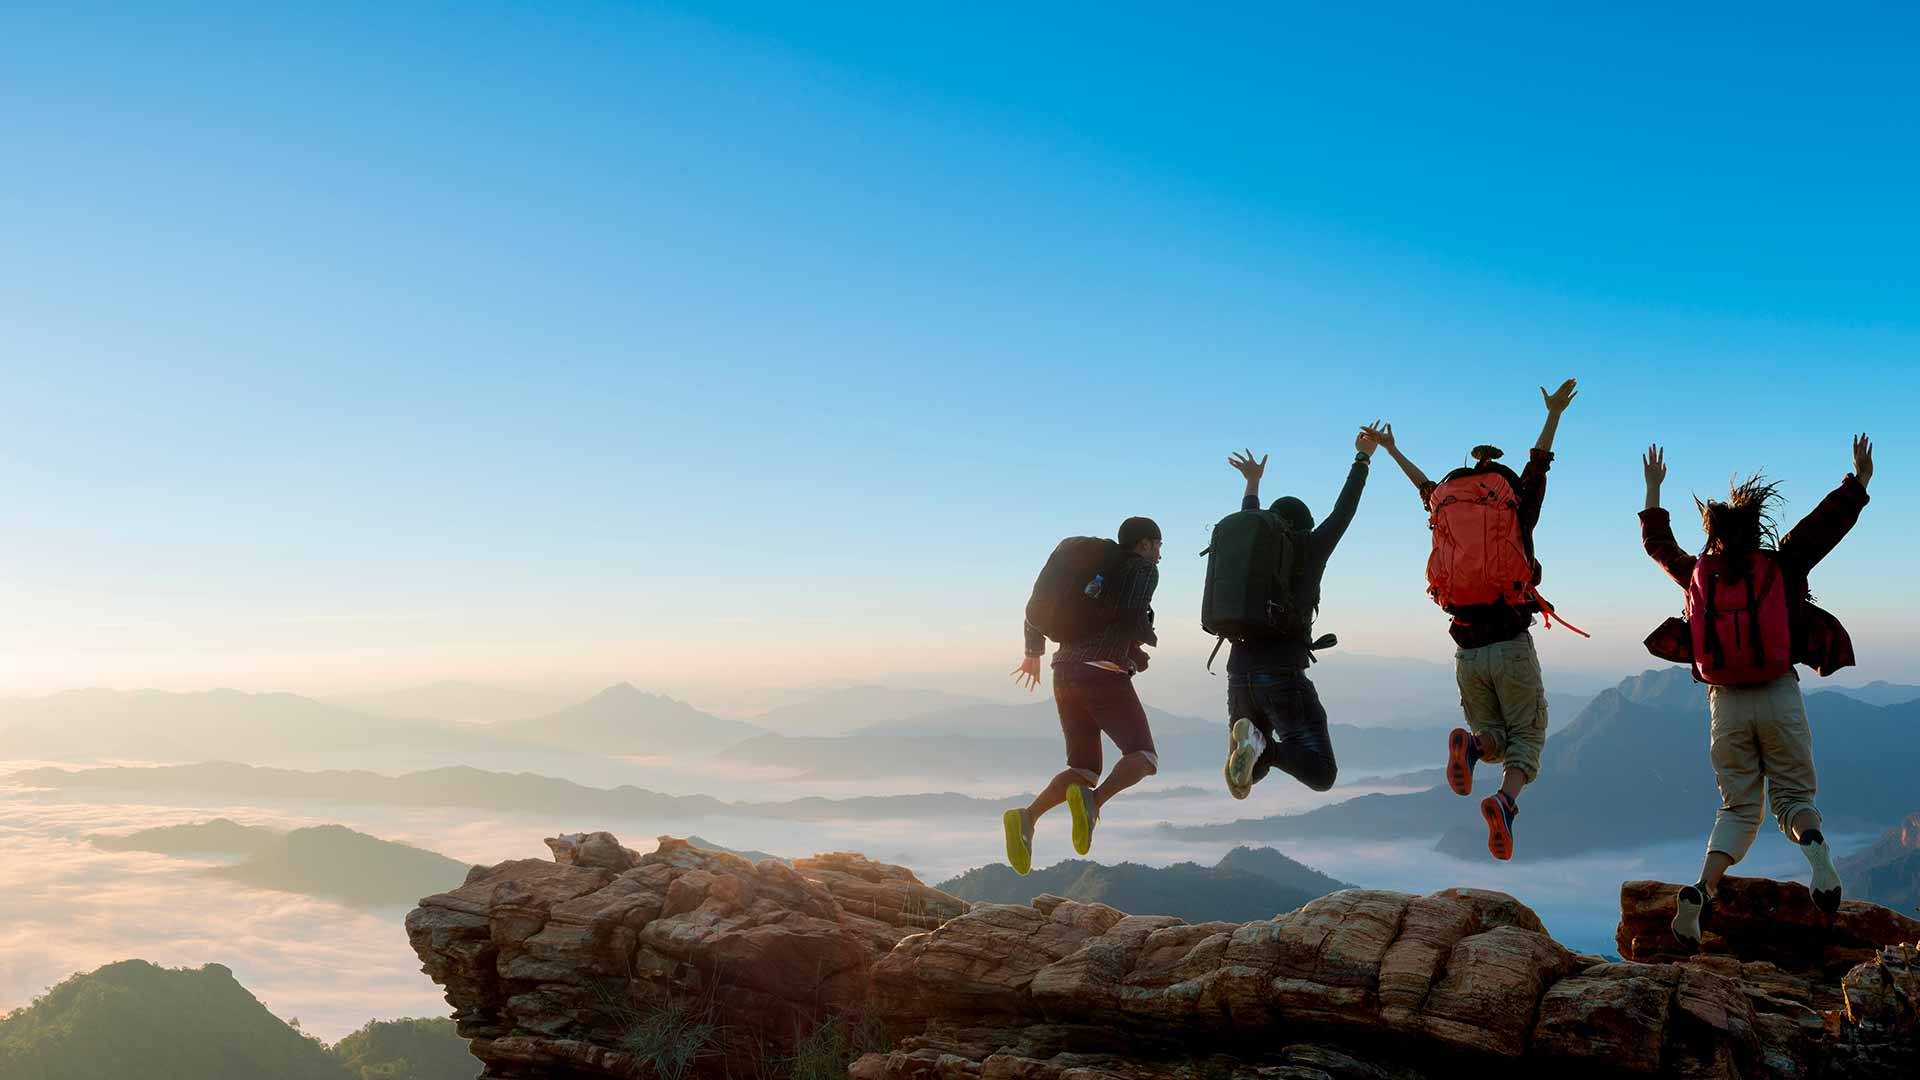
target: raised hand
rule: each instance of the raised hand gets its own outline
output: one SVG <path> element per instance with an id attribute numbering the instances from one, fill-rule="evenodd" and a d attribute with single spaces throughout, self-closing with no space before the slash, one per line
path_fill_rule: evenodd
<path id="1" fill-rule="evenodd" d="M 1853 441 L 1854 474 L 1863 488 L 1868 484 L 1873 472 L 1872 445 L 1870 439 L 1865 433 L 1861 433 Z"/>
<path id="2" fill-rule="evenodd" d="M 1392 425 L 1378 420 L 1370 425 L 1364 425 L 1360 430 L 1361 436 L 1372 439 L 1377 445 L 1387 448 L 1391 452 L 1395 447 Z"/>
<path id="3" fill-rule="evenodd" d="M 1040 657 L 1029 655 L 1023 657 L 1022 661 L 1011 673 L 1017 685 L 1032 691 L 1036 688 L 1040 680 Z"/>
<path id="4" fill-rule="evenodd" d="M 1257 482 L 1262 478 L 1265 465 L 1270 455 L 1264 455 L 1256 463 L 1251 455 L 1250 448 L 1230 455 L 1229 464 L 1238 471 L 1250 482 Z"/>
<path id="5" fill-rule="evenodd" d="M 1362 429 L 1356 436 L 1354 445 L 1356 450 L 1359 454 L 1371 457 L 1379 444 L 1379 439 L 1366 428 Z"/>
<path id="6" fill-rule="evenodd" d="M 1667 474 L 1663 448 L 1657 445 L 1651 445 L 1643 458 L 1643 465 L 1645 478 L 1648 486 L 1656 488 L 1662 484 Z"/>
<path id="7" fill-rule="evenodd" d="M 1544 386 L 1539 388 L 1548 413 L 1556 415 L 1565 411 L 1577 394 L 1575 379 L 1568 379 L 1555 391 L 1550 395 Z"/>

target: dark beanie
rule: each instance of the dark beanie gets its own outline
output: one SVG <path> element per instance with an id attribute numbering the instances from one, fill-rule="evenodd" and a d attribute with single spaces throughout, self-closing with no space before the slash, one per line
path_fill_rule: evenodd
<path id="1" fill-rule="evenodd" d="M 1291 529 L 1296 532 L 1310 532 L 1314 527 L 1314 517 L 1303 501 L 1295 497 L 1287 496 L 1276 500 L 1269 508 L 1272 512 L 1278 513 Z"/>
<path id="2" fill-rule="evenodd" d="M 1151 518 L 1136 516 L 1127 519 L 1120 525 L 1117 537 L 1118 546 L 1130 552 L 1141 540 L 1162 540 L 1161 530 Z"/>

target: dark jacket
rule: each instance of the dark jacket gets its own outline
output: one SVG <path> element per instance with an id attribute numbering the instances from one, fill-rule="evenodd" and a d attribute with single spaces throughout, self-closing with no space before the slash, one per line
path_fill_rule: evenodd
<path id="1" fill-rule="evenodd" d="M 1115 618 L 1092 637 L 1059 645 L 1052 660 L 1054 668 L 1098 662 L 1113 663 L 1124 669 L 1135 670 L 1145 668 L 1145 654 L 1138 649 L 1138 645 L 1157 645 L 1151 602 L 1158 580 L 1157 568 L 1143 558 L 1130 556 L 1115 581 Z M 1023 622 L 1025 653 L 1031 656 L 1044 654 L 1046 639 L 1040 631 Z"/>
<path id="2" fill-rule="evenodd" d="M 1368 463 L 1356 461 L 1351 467 L 1343 487 L 1326 519 L 1310 532 L 1293 538 L 1293 575 L 1289 590 L 1297 609 L 1311 616 L 1320 603 L 1322 579 L 1327 562 L 1355 515 L 1369 470 Z M 1310 621 L 1298 635 L 1277 639 L 1261 639 L 1232 643 L 1227 666 L 1229 676 L 1305 669 L 1312 659 L 1308 646 L 1313 637 Z M 1257 497 L 1243 498 L 1242 511 L 1260 509 Z"/>
<path id="3" fill-rule="evenodd" d="M 1477 648 L 1513 639 L 1531 627 L 1537 605 L 1529 604 L 1518 608 L 1504 604 L 1489 604 L 1450 609 L 1449 634 L 1460 649 Z M 1517 510 L 1524 546 L 1530 560 L 1534 557 L 1533 534 L 1544 501 L 1547 473 L 1554 459 L 1552 452 L 1532 448 L 1527 464 L 1519 475 L 1515 492 L 1520 504 Z M 1442 481 L 1477 472 L 1511 472 L 1496 462 L 1484 462 L 1447 474 Z M 1419 491 L 1422 507 L 1430 512 L 1431 494 L 1438 484 L 1429 480 Z M 1540 565 L 1535 560 L 1537 579 Z"/>
<path id="4" fill-rule="evenodd" d="M 1788 592 L 1789 625 L 1793 636 L 1792 662 L 1809 666 L 1823 677 L 1856 663 L 1850 637 L 1837 618 L 1810 602 L 1807 582 L 1811 570 L 1832 551 L 1856 523 L 1870 496 L 1854 475 L 1848 474 L 1837 489 L 1831 492 L 1780 541 L 1776 555 Z M 1674 538 L 1668 511 L 1659 507 L 1640 512 L 1644 549 L 1683 590 L 1688 586 L 1698 557 L 1683 550 Z"/>

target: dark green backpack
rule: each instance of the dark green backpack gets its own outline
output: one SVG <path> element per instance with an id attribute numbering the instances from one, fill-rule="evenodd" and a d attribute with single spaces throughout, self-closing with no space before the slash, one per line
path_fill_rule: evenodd
<path id="1" fill-rule="evenodd" d="M 1294 553 L 1292 533 L 1282 517 L 1272 510 L 1242 510 L 1220 520 L 1213 528 L 1211 545 L 1201 553 L 1208 557 L 1201 613 L 1202 626 L 1207 633 L 1225 640 L 1273 639 L 1304 633 L 1309 627 L 1295 605 L 1291 587 Z"/>

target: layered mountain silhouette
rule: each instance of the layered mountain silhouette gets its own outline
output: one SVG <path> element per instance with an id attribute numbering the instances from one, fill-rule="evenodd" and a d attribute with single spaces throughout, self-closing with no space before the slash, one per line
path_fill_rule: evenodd
<path id="1" fill-rule="evenodd" d="M 515 720 L 551 713 L 565 706 L 569 699 L 559 695 L 453 680 L 438 682 L 383 691 L 330 695 L 327 700 L 350 709 L 378 716 L 400 718 L 426 718 L 463 724 L 481 724 Z"/>
<path id="2" fill-rule="evenodd" d="M 1883 905 L 1908 914 L 1920 909 L 1920 810 L 1889 830 L 1874 844 L 1839 861 L 1838 868 L 1849 895 Z"/>
<path id="3" fill-rule="evenodd" d="M 772 709 L 753 718 L 753 725 L 766 732 L 790 736 L 837 736 L 863 731 L 878 733 L 914 730 L 915 722 L 928 715 L 986 703 L 986 699 L 934 690 L 884 687 L 867 685 L 835 689 L 804 700 Z"/>
<path id="4" fill-rule="evenodd" d="M 299 893 L 365 907 L 409 905 L 422 896 L 458 886 L 469 868 L 466 864 L 418 847 L 381 839 L 334 824 L 283 831 L 216 819 L 202 823 L 154 828 L 123 836 L 89 836 L 89 841 L 104 849 L 181 855 L 205 853 L 244 855 L 240 863 L 203 870 L 207 875 L 257 887 Z"/>
<path id="5" fill-rule="evenodd" d="M 994 864 L 966 872 L 934 887 L 965 900 L 1020 904 L 1048 894 L 1088 903 L 1101 903 L 1140 915 L 1173 915 L 1190 922 L 1255 921 L 1293 910 L 1309 901 L 1350 886 L 1299 863 L 1270 848 L 1241 847 L 1211 867 L 1189 862 L 1159 868 L 1132 863 L 1109 865 L 1083 860 L 1067 860 L 1022 877 L 1004 864 Z"/>
<path id="6" fill-rule="evenodd" d="M 219 963 L 195 969 L 165 969 L 141 960 L 126 960 L 66 979 L 30 1005 L 0 1018 L 0 1076 L 22 1080 L 98 1080 L 109 1077 L 189 1077 L 216 1080 L 472 1080 L 481 1069 L 447 1019 L 374 1021 L 330 1048 L 273 1015 Z"/>
<path id="7" fill-rule="evenodd" d="M 716 748 L 756 735 L 760 729 L 742 721 L 713 716 L 674 698 L 645 692 L 624 681 L 583 702 L 546 715 L 488 725 L 490 733 L 517 741 L 547 744 L 580 751 L 620 755 L 651 755 Z"/>
<path id="8" fill-rule="evenodd" d="M 322 799 L 374 805 L 457 806 L 558 815 L 597 815 L 604 818 L 762 817 L 806 822 L 839 818 L 885 818 L 983 814 L 993 820 L 1011 801 L 1031 799 L 1030 793 L 990 801 L 952 793 L 857 797 L 838 799 L 814 797 L 759 803 L 725 802 L 705 795 L 673 796 L 631 786 L 603 789 L 529 773 L 509 774 L 456 766 L 391 776 L 365 771 L 303 771 L 216 762 L 191 765 L 78 769 L 47 767 L 18 771 L 5 778 L 24 786 L 159 794 L 173 792 L 273 801 L 294 798 Z"/>
<path id="9" fill-rule="evenodd" d="M 1515 859 L 1541 859 L 1706 835 L 1719 799 L 1708 757 L 1707 691 L 1685 669 L 1675 668 L 1635 676 L 1598 695 L 1570 724 L 1551 734 L 1543 754 L 1540 779 L 1522 795 Z M 1887 764 L 1911 756 L 1920 701 L 1882 708 L 1841 694 L 1816 692 L 1806 697 L 1820 772 L 1819 803 L 1835 828 L 1883 827 L 1912 808 L 1912 775 Z M 1430 836 L 1439 828 L 1438 850 L 1465 858 L 1484 858 L 1484 828 L 1470 802 L 1441 786 L 1406 795 L 1369 795 L 1300 814 L 1212 825 L 1167 828 L 1195 839 L 1270 839 L 1300 836 L 1385 839 Z M 1483 765 L 1476 778 L 1476 791 L 1489 791 L 1497 782 L 1495 769 Z"/>

